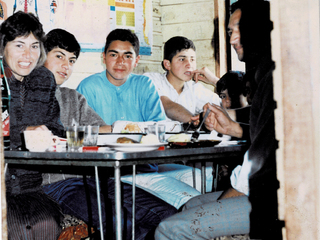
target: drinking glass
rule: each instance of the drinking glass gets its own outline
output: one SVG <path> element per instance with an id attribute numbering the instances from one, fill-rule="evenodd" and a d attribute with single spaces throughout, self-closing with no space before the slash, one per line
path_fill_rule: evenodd
<path id="1" fill-rule="evenodd" d="M 149 125 L 148 128 L 148 132 L 146 133 L 151 134 L 153 134 L 157 136 L 160 143 L 161 142 L 165 142 L 165 136 L 166 126 L 163 124 L 156 124 L 152 125 Z"/>
<path id="2" fill-rule="evenodd" d="M 66 129 L 67 141 L 68 151 L 78 151 L 83 145 L 85 130 L 85 126 L 67 126 Z"/>
<path id="3" fill-rule="evenodd" d="M 85 127 L 85 133 L 83 145 L 86 146 L 97 146 L 99 131 L 99 126 L 90 126 L 90 125 Z"/>

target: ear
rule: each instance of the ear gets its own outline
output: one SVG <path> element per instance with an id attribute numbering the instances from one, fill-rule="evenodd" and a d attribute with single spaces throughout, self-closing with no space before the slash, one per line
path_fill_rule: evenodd
<path id="1" fill-rule="evenodd" d="M 164 64 L 165 69 L 169 71 L 171 68 L 171 64 L 169 60 L 164 59 L 163 62 L 163 66 Z"/>
<path id="2" fill-rule="evenodd" d="M 136 58 L 134 66 L 135 68 L 137 66 L 140 59 L 140 55 L 139 54 Z"/>
<path id="3" fill-rule="evenodd" d="M 102 54 L 103 60 L 103 64 L 106 64 L 106 55 L 104 51 Z"/>

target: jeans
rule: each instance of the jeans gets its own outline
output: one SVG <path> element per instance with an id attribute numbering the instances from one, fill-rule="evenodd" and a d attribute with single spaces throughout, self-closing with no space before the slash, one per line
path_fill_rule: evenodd
<path id="1" fill-rule="evenodd" d="M 223 192 L 214 192 L 194 197 L 184 205 L 182 212 L 174 215 L 161 222 L 156 230 L 155 237 L 156 240 L 169 240 L 173 239 L 177 240 L 194 239 L 213 239 L 222 236 L 228 236 L 238 234 L 248 234 L 250 230 L 250 220 L 249 216 L 251 211 L 251 205 L 247 196 L 241 196 L 228 198 L 220 200 L 216 200 Z"/>
<path id="2" fill-rule="evenodd" d="M 72 178 L 43 186 L 44 192 L 50 196 L 59 203 L 64 213 L 74 216 L 92 225 L 99 230 L 99 220 L 96 189 L 95 180 L 90 178 L 86 178 L 87 186 L 82 178 Z M 154 230 L 162 220 L 176 213 L 176 209 L 162 200 L 141 189 L 136 186 L 135 211 L 135 239 L 145 239 L 146 235 Z M 105 183 L 101 182 L 101 196 L 102 218 L 104 231 L 104 235 L 108 240 L 112 234 L 115 239 L 115 189 L 114 180 L 109 178 Z M 122 183 L 121 187 L 122 199 L 122 225 L 123 239 L 132 239 L 132 186 L 128 184 Z M 86 189 L 89 194 L 90 198 L 86 196 Z M 113 225 L 113 230 L 109 229 L 111 225 Z M 113 231 L 113 234 L 108 233 L 108 231 Z"/>

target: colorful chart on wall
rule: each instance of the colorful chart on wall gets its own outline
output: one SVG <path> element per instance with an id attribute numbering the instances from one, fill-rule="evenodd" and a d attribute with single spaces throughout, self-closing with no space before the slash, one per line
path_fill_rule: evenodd
<path id="1" fill-rule="evenodd" d="M 0 22 L 2 14 L 4 17 L 4 9 L 8 9 L 8 15 L 20 10 L 27 12 L 31 12 L 38 16 L 44 28 L 45 32 L 47 32 L 54 28 L 61 28 L 71 32 L 75 35 L 81 46 L 81 51 L 86 52 L 101 52 L 104 46 L 106 37 L 111 30 L 118 28 L 122 28 L 129 29 L 136 33 L 140 41 L 140 55 L 151 55 L 152 44 L 153 40 L 152 5 L 152 0 L 40 0 L 12 0 L 0 1 Z"/>

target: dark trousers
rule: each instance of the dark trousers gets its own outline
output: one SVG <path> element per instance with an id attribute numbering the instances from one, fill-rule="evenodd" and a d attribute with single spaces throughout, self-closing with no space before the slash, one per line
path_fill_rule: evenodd
<path id="1" fill-rule="evenodd" d="M 73 178 L 43 186 L 44 192 L 49 195 L 58 202 L 61 207 L 64 214 L 68 214 L 76 217 L 92 225 L 99 230 L 99 220 L 96 187 L 95 179 L 89 178 L 85 179 L 79 178 Z M 177 212 L 176 208 L 168 204 L 162 200 L 141 189 L 136 186 L 135 211 L 135 239 L 144 239 L 149 232 L 153 232 L 161 221 Z M 109 178 L 105 181 L 101 181 L 101 201 L 104 236 L 109 238 L 112 234 L 115 238 L 115 189 L 114 180 Z M 132 239 L 132 186 L 128 184 L 122 183 L 121 187 L 122 199 L 122 225 L 123 239 Z M 114 227 L 111 229 L 111 223 Z M 113 230 L 113 234 L 109 232 Z"/>

